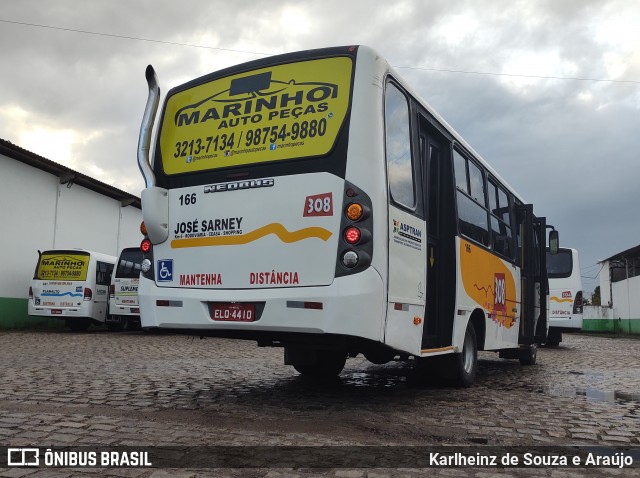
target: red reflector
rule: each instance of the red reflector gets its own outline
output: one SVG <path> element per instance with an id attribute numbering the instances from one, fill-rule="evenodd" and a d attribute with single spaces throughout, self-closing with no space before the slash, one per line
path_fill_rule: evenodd
<path id="1" fill-rule="evenodd" d="M 161 307 L 183 307 L 183 301 L 177 300 L 156 300 L 156 306 Z"/>
<path id="2" fill-rule="evenodd" d="M 141 242 L 140 247 L 140 248 L 143 253 L 147 253 L 150 251 L 151 247 L 151 243 L 149 239 L 145 239 Z"/>
<path id="3" fill-rule="evenodd" d="M 350 244 L 355 244 L 360 241 L 361 234 L 361 230 L 356 227 L 350 227 L 345 230 L 344 235 L 346 241 Z"/>
<path id="4" fill-rule="evenodd" d="M 321 302 L 304 302 L 303 307 L 307 309 L 322 310 L 323 308 L 323 303 Z"/>

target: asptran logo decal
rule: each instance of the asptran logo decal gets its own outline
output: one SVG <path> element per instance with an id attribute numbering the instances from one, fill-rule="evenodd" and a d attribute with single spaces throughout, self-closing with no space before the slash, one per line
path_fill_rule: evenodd
<path id="1" fill-rule="evenodd" d="M 269 187 L 273 187 L 275 182 L 273 178 L 264 178 L 260 179 L 256 179 L 237 181 L 222 183 L 207 185 L 204 186 L 204 194 L 219 192 L 242 190 Z"/>
<path id="2" fill-rule="evenodd" d="M 195 103 L 180 108 L 175 114 L 174 121 L 177 127 L 206 122 L 212 120 L 221 122 L 219 128 L 232 127 L 244 124 L 258 123 L 263 120 L 263 116 L 271 120 L 281 115 L 283 110 L 290 114 L 301 115 L 325 111 L 329 108 L 326 100 L 338 98 L 338 85 L 324 82 L 298 82 L 294 79 L 286 78 L 279 80 L 272 78 L 272 71 L 246 77 L 232 79 L 228 88 L 218 92 Z M 295 106 L 299 107 L 301 111 L 290 111 Z M 206 103 L 209 109 L 203 109 Z"/>
<path id="3" fill-rule="evenodd" d="M 157 278 L 158 282 L 173 282 L 173 261 L 174 260 L 170 259 L 157 260 Z"/>

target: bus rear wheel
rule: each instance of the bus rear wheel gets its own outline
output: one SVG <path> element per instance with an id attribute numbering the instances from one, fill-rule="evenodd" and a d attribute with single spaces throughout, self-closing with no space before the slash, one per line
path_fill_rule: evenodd
<path id="1" fill-rule="evenodd" d="M 477 369 L 477 342 L 475 330 L 473 323 L 469 322 L 466 329 L 462 353 L 453 354 L 442 357 L 447 361 L 444 370 L 445 378 L 452 380 L 454 384 L 460 387 L 470 387 L 475 381 Z"/>
<path id="2" fill-rule="evenodd" d="M 537 345 L 533 344 L 521 350 L 519 360 L 522 365 L 535 365 L 537 358 Z"/>
<path id="3" fill-rule="evenodd" d="M 293 366 L 297 372 L 304 376 L 315 377 L 334 377 L 340 374 L 345 365 L 347 356 L 346 352 L 338 350 L 313 350 L 287 347 L 285 350 L 285 364 Z"/>
<path id="4" fill-rule="evenodd" d="M 548 332 L 548 336 L 545 345 L 548 346 L 555 347 L 559 346 L 559 345 L 562 340 L 562 332 L 559 330 L 555 328 L 550 328 Z"/>

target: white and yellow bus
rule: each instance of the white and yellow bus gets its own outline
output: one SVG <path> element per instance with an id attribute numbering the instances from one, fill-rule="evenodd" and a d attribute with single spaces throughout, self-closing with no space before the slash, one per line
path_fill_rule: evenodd
<path id="1" fill-rule="evenodd" d="M 50 250 L 42 252 L 38 251 L 39 256 L 29 290 L 28 314 L 32 316 L 43 316 L 64 320 L 69 328 L 76 331 L 86 330 L 92 324 L 98 325 L 104 324 L 108 315 L 108 293 L 112 272 L 117 258 L 113 256 L 81 249 L 71 249 L 67 250 Z"/>
<path id="2" fill-rule="evenodd" d="M 582 330 L 583 314 L 583 295 L 580 271 L 579 255 L 577 249 L 561 248 L 553 255 L 547 252 L 547 268 L 549 284 L 549 330 L 546 345 L 557 346 L 562 341 L 562 332 L 576 332 Z"/>
<path id="3" fill-rule="evenodd" d="M 348 358 L 361 354 L 374 363 L 413 357 L 444 370 L 460 385 L 469 386 L 475 378 L 478 350 L 500 351 L 502 356 L 535 363 L 536 343 L 545 342 L 547 327 L 546 228 L 544 218 L 534 217 L 533 210 L 427 103 L 420 99 L 380 55 L 363 45 L 291 53 L 243 64 L 202 77 L 169 90 L 160 116 L 153 161 L 149 160 L 151 132 L 160 95 L 153 67 L 146 68 L 150 92 L 140 134 L 137 161 L 147 184 L 141 195 L 147 237 L 141 245 L 145 252 L 139 290 L 142 327 L 161 327 L 186 333 L 256 340 L 260 346 L 284 346 L 284 361 L 304 375 L 337 375 Z"/>

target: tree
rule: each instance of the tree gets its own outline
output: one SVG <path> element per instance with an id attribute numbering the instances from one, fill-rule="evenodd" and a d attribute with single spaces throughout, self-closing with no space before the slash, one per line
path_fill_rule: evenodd
<path id="1" fill-rule="evenodd" d="M 591 301 L 592 305 L 600 306 L 601 305 L 601 301 L 600 286 L 597 286 L 594 290 L 591 297 Z"/>

